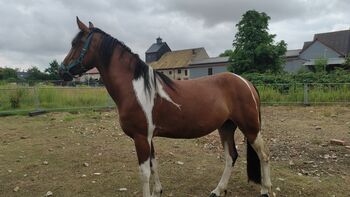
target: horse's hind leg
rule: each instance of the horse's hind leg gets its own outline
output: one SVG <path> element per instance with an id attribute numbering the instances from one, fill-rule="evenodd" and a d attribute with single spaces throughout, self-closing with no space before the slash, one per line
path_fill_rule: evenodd
<path id="1" fill-rule="evenodd" d="M 272 183 L 271 185 L 270 173 L 269 156 L 269 152 L 264 143 L 262 136 L 260 132 L 256 132 L 258 133 L 255 135 L 248 135 L 246 136 L 248 140 L 247 145 L 248 146 L 247 151 L 247 161 L 248 167 L 247 165 L 248 174 L 249 178 L 253 177 L 251 180 L 258 183 L 261 183 L 261 195 L 263 196 L 267 196 L 271 189 Z M 256 169 L 252 169 L 254 168 L 258 168 L 260 167 L 259 173 L 262 173 L 257 176 L 253 174 L 252 173 L 257 173 Z M 256 177 L 260 177 L 260 180 L 257 180 Z M 257 156 L 259 161 L 258 163 L 256 158 Z M 249 164 L 249 163 L 253 163 L 254 164 Z M 249 175 L 250 172 L 252 175 Z"/>
<path id="2" fill-rule="evenodd" d="M 238 156 L 238 153 L 235 145 L 234 138 L 234 131 L 235 131 L 237 127 L 232 121 L 228 120 L 224 124 L 219 130 L 219 132 L 222 144 L 224 149 L 226 162 L 224 171 L 219 183 L 218 184 L 216 188 L 212 191 L 210 197 L 217 197 L 226 195 L 228 182 L 231 175 L 232 169 Z"/>

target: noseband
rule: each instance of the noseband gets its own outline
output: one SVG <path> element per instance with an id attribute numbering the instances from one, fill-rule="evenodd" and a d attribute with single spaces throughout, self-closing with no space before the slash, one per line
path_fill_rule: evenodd
<path id="1" fill-rule="evenodd" d="M 64 63 L 61 64 L 59 69 L 62 76 L 65 81 L 69 81 L 73 79 L 76 72 L 77 70 L 79 74 L 81 74 L 89 70 L 91 68 L 87 68 L 83 63 L 83 61 L 88 50 L 93 36 L 94 31 L 92 30 L 91 30 L 88 35 L 87 39 L 85 41 L 79 57 L 78 59 L 67 65 L 64 65 Z"/>

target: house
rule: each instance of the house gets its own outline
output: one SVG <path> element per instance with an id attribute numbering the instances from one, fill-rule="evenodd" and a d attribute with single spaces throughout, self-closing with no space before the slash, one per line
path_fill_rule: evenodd
<path id="1" fill-rule="evenodd" d="M 172 51 L 171 50 L 170 48 L 165 41 L 164 43 L 160 37 L 159 36 L 156 40 L 156 43 L 152 44 L 150 48 L 146 51 L 146 55 L 145 59 L 146 63 L 150 63 L 156 61 L 158 61 L 164 53 Z"/>
<path id="2" fill-rule="evenodd" d="M 228 64 L 228 58 L 210 58 L 206 51 L 204 47 L 179 50 L 172 51 L 166 43 L 162 42 L 160 38 L 157 38 L 156 43 L 152 44 L 150 48 L 146 52 L 146 62 L 152 67 L 162 73 L 173 79 L 182 80 L 186 80 L 195 78 L 214 74 L 225 71 Z"/>
<path id="3" fill-rule="evenodd" d="M 313 40 L 311 41 L 304 42 L 303 48 L 299 50 L 291 50 L 287 51 L 286 56 L 286 63 L 284 67 L 286 71 L 290 72 L 294 72 L 302 68 L 308 68 L 312 69 L 316 64 L 317 60 L 322 59 L 327 60 L 327 65 L 326 69 L 330 70 L 336 67 L 341 67 L 344 62 L 346 57 L 350 52 L 350 30 L 344 30 L 340 31 L 315 34 Z"/>
<path id="4" fill-rule="evenodd" d="M 99 72 L 96 67 L 95 67 L 91 69 L 85 73 L 81 76 L 76 79 L 75 80 L 75 81 L 84 82 L 88 83 L 93 81 L 96 82 L 100 81 L 100 79 L 101 77 Z"/>
<path id="5" fill-rule="evenodd" d="M 20 79 L 27 79 L 29 77 L 29 73 L 28 72 L 18 71 L 17 73 L 16 71 L 17 78 Z"/>
<path id="6" fill-rule="evenodd" d="M 223 72 L 226 72 L 229 65 L 229 57 L 215 57 L 213 58 L 209 58 L 197 60 L 193 61 L 189 66 L 190 79 L 192 79 L 208 75 L 211 75 Z"/>

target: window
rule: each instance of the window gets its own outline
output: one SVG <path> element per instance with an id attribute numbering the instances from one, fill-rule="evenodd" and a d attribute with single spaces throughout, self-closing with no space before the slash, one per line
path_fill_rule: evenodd
<path id="1" fill-rule="evenodd" d="M 208 75 L 212 75 L 212 68 L 208 68 Z"/>
<path id="2" fill-rule="evenodd" d="M 188 74 L 188 70 L 186 68 L 185 72 L 185 76 L 189 75 Z"/>
<path id="3" fill-rule="evenodd" d="M 181 74 L 181 69 L 178 69 L 178 74 Z"/>
<path id="4" fill-rule="evenodd" d="M 169 71 L 169 75 L 173 74 L 172 73 L 172 71 Z"/>

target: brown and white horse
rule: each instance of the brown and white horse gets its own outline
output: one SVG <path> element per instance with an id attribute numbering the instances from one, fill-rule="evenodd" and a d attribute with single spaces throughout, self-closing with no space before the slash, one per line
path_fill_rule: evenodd
<path id="1" fill-rule="evenodd" d="M 225 195 L 232 169 L 238 156 L 234 140 L 234 133 L 237 127 L 242 131 L 247 140 L 247 165 L 248 179 L 261 185 L 261 196 L 268 196 L 271 186 L 269 164 L 269 154 L 264 144 L 260 130 L 261 123 L 260 116 L 260 99 L 257 91 L 252 84 L 240 76 L 230 73 L 225 73 L 193 80 L 181 81 L 172 80 L 148 66 L 126 46 L 121 42 L 89 23 L 89 28 L 77 18 L 77 23 L 80 31 L 72 42 L 72 47 L 60 67 L 60 75 L 66 80 L 71 80 L 75 75 L 79 75 L 96 66 L 110 95 L 116 103 L 120 116 L 120 124 L 125 133 L 134 140 L 140 169 L 144 197 L 161 196 L 162 187 L 159 179 L 152 138 L 156 136 L 174 138 L 197 138 L 208 134 L 218 129 L 225 153 L 226 162 L 223 174 L 217 186 L 211 193 L 211 197 Z M 153 174 L 155 183 L 151 194 L 149 180 Z"/>

